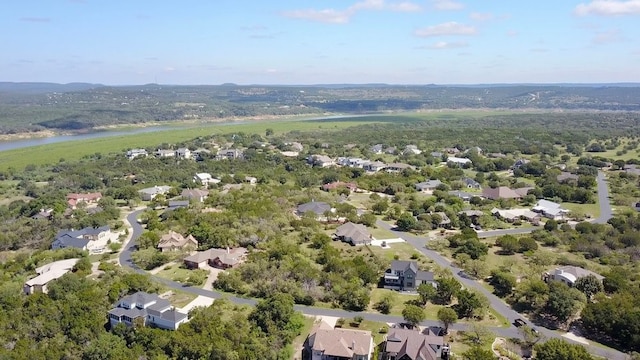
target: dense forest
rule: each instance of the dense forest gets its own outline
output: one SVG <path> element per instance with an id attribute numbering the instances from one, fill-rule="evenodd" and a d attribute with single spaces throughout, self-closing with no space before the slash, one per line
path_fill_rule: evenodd
<path id="1" fill-rule="evenodd" d="M 241 117 L 336 113 L 362 114 L 395 111 L 423 111 L 445 109 L 513 109 L 634 111 L 639 110 L 640 87 L 600 86 L 574 86 L 526 85 L 461 87 L 439 86 L 394 86 L 388 85 L 352 86 L 241 86 L 230 84 L 215 86 L 175 86 L 151 84 L 147 85 L 114 87 L 86 84 L 17 84 L 5 83 L 0 89 L 0 132 L 6 134 L 44 130 L 85 131 L 99 126 L 182 120 L 208 120 Z"/>

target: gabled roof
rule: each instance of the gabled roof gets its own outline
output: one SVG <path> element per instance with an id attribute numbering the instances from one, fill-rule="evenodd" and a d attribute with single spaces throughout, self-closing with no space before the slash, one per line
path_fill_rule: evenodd
<path id="1" fill-rule="evenodd" d="M 198 244 L 197 240 L 190 235 L 186 238 L 180 234 L 170 229 L 169 233 L 163 235 L 160 240 L 157 247 L 162 249 L 163 248 L 182 248 L 188 244 L 192 244 L 197 248 Z"/>
<path id="2" fill-rule="evenodd" d="M 416 275 L 416 280 L 426 281 L 429 282 L 433 282 L 434 280 L 434 273 L 429 271 L 425 271 L 419 270 L 418 271 Z"/>
<path id="3" fill-rule="evenodd" d="M 418 270 L 418 265 L 416 261 L 394 260 L 393 260 L 391 264 L 391 270 L 395 272 L 398 271 L 405 271 L 409 269 L 413 271 L 413 272 L 417 274 Z"/>
<path id="4" fill-rule="evenodd" d="M 444 338 L 439 336 L 423 334 L 415 330 L 392 328 L 388 333 L 385 346 L 385 351 L 389 353 L 397 353 L 396 358 L 400 360 L 404 356 L 412 360 L 437 360 L 437 350 L 444 345 Z"/>
<path id="5" fill-rule="evenodd" d="M 324 356 L 329 356 L 351 358 L 355 355 L 365 356 L 370 354 L 371 350 L 372 339 L 370 331 L 354 330 L 337 328 L 333 329 L 321 326 L 313 333 L 309 336 L 309 344 L 313 351 L 317 351 L 322 352 Z"/>
<path id="6" fill-rule="evenodd" d="M 415 184 L 416 188 L 425 189 L 434 189 L 438 187 L 439 185 L 443 184 L 440 180 L 436 179 L 432 179 L 434 180 L 429 180 Z"/>
<path id="7" fill-rule="evenodd" d="M 331 206 L 325 202 L 320 202 L 313 201 L 306 203 L 302 204 L 297 207 L 297 211 L 300 215 L 308 212 L 312 212 L 318 215 L 323 215 L 327 211 L 331 211 Z"/>
<path id="8" fill-rule="evenodd" d="M 343 237 L 346 239 L 350 239 L 354 244 L 359 243 L 366 242 L 371 240 L 371 235 L 366 226 L 360 224 L 356 224 L 351 222 L 347 222 L 336 229 L 335 235 L 339 237 Z"/>
<path id="9" fill-rule="evenodd" d="M 520 194 L 514 190 L 504 186 L 496 188 L 483 188 L 482 195 L 486 198 L 494 200 L 502 198 L 509 199 L 519 199 L 525 196 Z"/>
<path id="10" fill-rule="evenodd" d="M 69 248 L 85 249 L 88 245 L 90 241 L 89 239 L 83 238 L 76 238 L 67 236 L 63 236 L 58 238 L 54 241 L 58 242 L 60 247 L 64 248 L 71 247 Z"/>
<path id="11" fill-rule="evenodd" d="M 190 198 L 197 199 L 205 197 L 209 195 L 209 191 L 200 189 L 185 189 L 181 192 L 181 196 L 185 198 L 192 199 Z"/>
<path id="12" fill-rule="evenodd" d="M 597 279 L 602 281 L 604 278 L 603 276 L 594 272 L 580 267 L 574 266 L 564 266 L 556 268 L 556 271 L 559 271 L 571 274 L 572 275 L 577 279 L 591 275 L 594 275 Z"/>

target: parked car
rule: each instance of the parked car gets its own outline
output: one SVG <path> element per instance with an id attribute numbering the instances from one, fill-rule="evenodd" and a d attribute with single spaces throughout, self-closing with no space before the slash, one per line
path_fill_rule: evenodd
<path id="1" fill-rule="evenodd" d="M 517 327 L 521 327 L 526 325 L 526 322 L 524 320 L 520 319 L 516 319 L 513 323 L 513 325 Z"/>

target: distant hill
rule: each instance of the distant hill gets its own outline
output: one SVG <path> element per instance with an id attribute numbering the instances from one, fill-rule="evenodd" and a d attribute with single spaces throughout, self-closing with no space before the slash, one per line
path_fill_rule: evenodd
<path id="1" fill-rule="evenodd" d="M 61 84 L 43 83 L 6 83 L 0 83 L 0 133 L 12 133 L 47 129 L 68 131 L 85 130 L 104 125 L 202 119 L 221 119 L 233 117 L 268 116 L 335 113 L 346 114 L 368 114 L 394 111 L 398 112 L 446 109 L 513 109 L 640 112 L 640 84 L 531 84 L 419 85 L 363 84 L 296 85 L 172 85 L 154 84 L 123 86 L 108 86 L 84 83 Z"/>
<path id="2" fill-rule="evenodd" d="M 41 82 L 0 82 L 0 92 L 18 93 L 27 94 L 40 94 L 54 92 L 64 92 L 81 91 L 104 86 L 100 84 L 80 83 L 72 83 L 64 84 Z"/>

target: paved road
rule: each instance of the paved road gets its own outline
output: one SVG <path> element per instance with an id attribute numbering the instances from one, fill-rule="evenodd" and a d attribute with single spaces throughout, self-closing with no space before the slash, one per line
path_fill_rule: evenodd
<path id="1" fill-rule="evenodd" d="M 598 223 L 602 224 L 606 223 L 609 219 L 613 217 L 613 210 L 610 203 L 608 187 L 606 181 L 605 175 L 603 171 L 599 169 L 598 174 L 596 179 L 597 183 L 597 188 L 598 198 L 600 210 L 600 216 L 594 220 L 594 223 Z"/>

